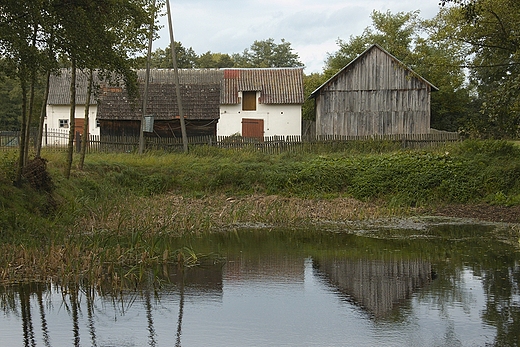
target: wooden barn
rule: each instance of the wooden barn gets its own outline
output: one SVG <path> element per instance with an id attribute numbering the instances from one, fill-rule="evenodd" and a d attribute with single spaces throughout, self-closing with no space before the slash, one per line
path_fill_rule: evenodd
<path id="1" fill-rule="evenodd" d="M 316 117 L 316 135 L 362 136 L 373 135 L 408 134 L 426 134 L 430 132 L 430 92 L 437 90 L 435 86 L 414 72 L 392 55 L 375 43 L 317 89 L 310 96 L 315 99 Z"/>
<path id="2" fill-rule="evenodd" d="M 220 114 L 220 83 L 223 77 L 223 70 L 205 69 L 203 70 L 179 70 L 179 82 L 187 134 L 193 136 L 216 135 L 216 129 Z M 100 136 L 139 136 L 142 116 L 142 110 L 146 70 L 138 70 L 139 96 L 134 99 L 130 98 L 124 88 L 109 86 L 101 86 L 99 92 L 97 116 L 100 127 Z M 173 70 L 163 69 L 159 70 L 151 70 L 149 79 L 147 109 L 145 113 L 148 119 L 153 119 L 153 125 L 145 134 L 146 136 L 161 137 L 181 137 L 180 114 L 177 101 L 174 74 Z"/>

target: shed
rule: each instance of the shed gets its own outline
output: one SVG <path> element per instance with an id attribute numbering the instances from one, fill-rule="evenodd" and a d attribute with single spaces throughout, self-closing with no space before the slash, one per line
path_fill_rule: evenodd
<path id="1" fill-rule="evenodd" d="M 219 119 L 220 93 L 220 82 L 223 77 L 223 71 L 214 69 L 178 69 L 180 91 L 188 136 L 211 135 L 216 135 L 216 125 Z M 138 70 L 139 95 L 131 99 L 124 88 L 102 86 L 99 93 L 97 119 L 100 125 L 101 135 L 114 135 L 139 136 L 142 114 L 142 109 L 146 70 Z M 169 137 L 181 137 L 180 114 L 176 96 L 176 88 L 173 69 L 154 69 L 150 71 L 147 107 L 145 114 L 153 117 L 154 121 L 152 136 Z"/>
<path id="2" fill-rule="evenodd" d="M 316 119 L 316 136 L 325 135 L 356 136 L 402 134 L 427 134 L 430 130 L 430 92 L 437 90 L 435 86 L 417 74 L 391 54 L 375 43 L 357 57 L 312 93 L 311 97 L 315 99 Z"/>

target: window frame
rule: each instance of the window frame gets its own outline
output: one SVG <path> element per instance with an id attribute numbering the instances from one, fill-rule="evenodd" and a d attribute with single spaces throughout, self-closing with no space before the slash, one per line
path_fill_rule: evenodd
<path id="1" fill-rule="evenodd" d="M 257 91 L 242 91 L 242 111 L 256 111 L 257 109 Z"/>
<path id="2" fill-rule="evenodd" d="M 69 127 L 69 119 L 60 119 L 58 120 L 59 124 L 58 123 L 59 127 L 59 128 L 66 129 L 70 128 Z"/>

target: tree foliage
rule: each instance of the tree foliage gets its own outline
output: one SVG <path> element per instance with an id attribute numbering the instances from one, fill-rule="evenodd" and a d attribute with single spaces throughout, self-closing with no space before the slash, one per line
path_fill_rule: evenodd
<path id="1" fill-rule="evenodd" d="M 232 58 L 229 54 L 215 53 L 209 51 L 200 55 L 197 59 L 195 64 L 197 68 L 230 68 L 235 66 L 235 63 Z"/>
<path id="2" fill-rule="evenodd" d="M 250 47 L 245 49 L 242 54 L 234 54 L 233 58 L 235 62 L 235 67 L 244 68 L 265 68 L 288 67 L 302 67 L 303 65 L 299 58 L 298 54 L 293 52 L 290 42 L 286 41 L 282 38 L 280 44 L 275 43 L 274 39 L 270 38 L 269 39 L 260 41 L 255 41 Z"/>
<path id="3" fill-rule="evenodd" d="M 404 62 L 409 61 L 412 54 L 412 43 L 418 34 L 418 12 L 400 12 L 394 15 L 389 11 L 382 13 L 374 10 L 371 15 L 372 22 L 372 26 L 365 28 L 362 34 L 358 36 L 351 36 L 348 42 L 341 39 L 336 40 L 339 48 L 336 52 L 328 55 L 325 68 L 327 74 L 331 75 L 338 71 L 354 59 L 371 45 L 377 43 L 399 59 Z"/>
<path id="4" fill-rule="evenodd" d="M 190 47 L 191 48 L 185 48 L 182 43 L 175 41 L 175 47 L 176 59 L 178 68 L 195 68 L 198 57 L 194 50 Z M 158 68 L 162 69 L 173 68 L 173 64 L 171 51 L 170 47 L 164 48 L 166 49 L 159 48 L 152 52 L 151 56 L 150 67 L 153 68 Z M 139 59 L 139 67 L 144 69 L 145 65 L 145 59 Z"/>
<path id="5" fill-rule="evenodd" d="M 473 135 L 482 137 L 509 138 L 518 138 L 520 134 L 520 16 L 518 0 L 444 0 L 440 3 L 458 15 L 454 23 L 458 28 L 453 37 L 468 46 L 466 63 L 471 79 L 471 83 L 475 90 L 477 112 L 469 119 L 470 131 Z"/>
<path id="6" fill-rule="evenodd" d="M 179 42 L 175 42 L 175 46 L 178 68 L 263 68 L 286 67 L 298 67 L 303 66 L 299 58 L 298 54 L 294 53 L 290 43 L 282 39 L 280 44 L 276 44 L 272 38 L 267 40 L 255 41 L 250 47 L 245 49 L 241 55 L 237 53 L 230 55 L 226 53 L 217 53 L 208 51 L 198 56 L 192 47 L 186 48 Z M 152 53 L 151 60 L 151 68 L 172 68 L 171 51 L 169 47 L 164 49 L 158 48 Z M 139 59 L 139 67 L 144 68 L 145 64 L 144 59 Z"/>

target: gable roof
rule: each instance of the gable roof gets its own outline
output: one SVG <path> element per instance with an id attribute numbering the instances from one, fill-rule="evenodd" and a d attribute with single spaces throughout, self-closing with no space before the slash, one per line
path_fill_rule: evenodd
<path id="1" fill-rule="evenodd" d="M 344 67 L 314 91 L 310 95 L 311 98 L 315 98 L 325 86 L 329 84 L 335 80 L 341 75 L 349 70 L 371 51 L 377 49 L 383 52 L 388 56 L 398 65 L 411 74 L 419 80 L 431 87 L 432 90 L 437 90 L 439 89 L 422 77 L 416 73 L 402 62 L 394 56 L 377 44 L 373 44 Z"/>
<path id="2" fill-rule="evenodd" d="M 49 94 L 47 104 L 52 105 L 70 105 L 70 86 L 72 78 L 71 69 L 63 68 L 56 73 L 50 75 Z M 88 73 L 78 69 L 76 73 L 76 105 L 83 105 L 86 103 L 86 99 L 88 80 Z M 94 88 L 91 97 L 90 104 L 95 106 L 96 102 Z M 94 71 L 94 84 L 99 84 L 99 77 L 97 71 Z"/>
<path id="3" fill-rule="evenodd" d="M 224 76 L 223 77 L 221 93 L 221 104 L 238 104 L 240 101 L 238 96 L 238 92 L 247 91 L 260 91 L 260 103 L 267 104 L 303 104 L 304 100 L 303 83 L 303 68 L 260 68 L 242 69 L 231 68 L 227 69 L 223 69 Z"/>

